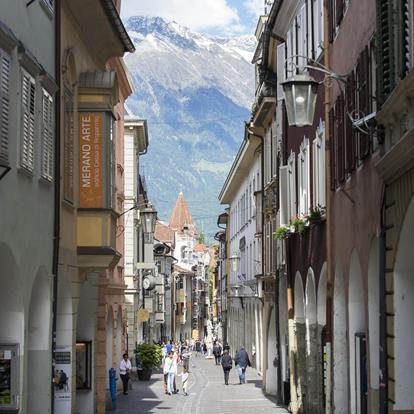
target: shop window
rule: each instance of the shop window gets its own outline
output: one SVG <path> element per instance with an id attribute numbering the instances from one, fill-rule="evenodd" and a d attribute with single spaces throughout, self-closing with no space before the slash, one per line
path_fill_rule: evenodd
<path id="1" fill-rule="evenodd" d="M 92 341 L 80 341 L 76 343 L 76 389 L 91 389 L 92 379 L 91 375 L 92 359 Z"/>
<path id="2" fill-rule="evenodd" d="M 18 345 L 0 345 L 0 411 L 7 410 L 19 410 L 18 399 L 19 370 L 18 368 L 19 350 Z"/>

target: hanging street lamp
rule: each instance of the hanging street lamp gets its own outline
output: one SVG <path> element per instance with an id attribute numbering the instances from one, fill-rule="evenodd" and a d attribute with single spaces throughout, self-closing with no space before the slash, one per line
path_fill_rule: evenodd
<path id="1" fill-rule="evenodd" d="M 285 102 L 289 126 L 295 126 L 300 127 L 312 125 L 315 111 L 317 92 L 319 83 L 312 77 L 305 73 L 302 73 L 294 75 L 281 84 L 283 88 L 285 96 Z"/>

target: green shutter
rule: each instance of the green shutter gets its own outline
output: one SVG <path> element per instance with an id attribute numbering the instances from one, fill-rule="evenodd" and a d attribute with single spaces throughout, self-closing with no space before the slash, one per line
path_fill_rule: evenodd
<path id="1" fill-rule="evenodd" d="M 377 28 L 378 46 L 377 50 L 378 74 L 378 103 L 380 107 L 390 94 L 395 85 L 394 51 L 393 9 L 394 11 L 393 1 L 387 0 L 377 0 Z"/>

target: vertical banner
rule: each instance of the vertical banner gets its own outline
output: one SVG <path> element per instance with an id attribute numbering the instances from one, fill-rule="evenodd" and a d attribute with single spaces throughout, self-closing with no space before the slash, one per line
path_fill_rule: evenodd
<path id="1" fill-rule="evenodd" d="M 55 413 L 62 414 L 71 414 L 71 389 L 72 385 L 71 383 L 72 379 L 71 364 L 71 346 L 63 346 L 61 347 L 56 347 L 55 358 L 55 369 L 53 381 L 55 390 Z"/>
<path id="2" fill-rule="evenodd" d="M 81 112 L 79 115 L 79 154 L 80 200 L 80 207 L 85 208 L 100 208 L 104 207 L 103 186 L 103 163 L 104 159 L 103 148 L 103 112 Z"/>

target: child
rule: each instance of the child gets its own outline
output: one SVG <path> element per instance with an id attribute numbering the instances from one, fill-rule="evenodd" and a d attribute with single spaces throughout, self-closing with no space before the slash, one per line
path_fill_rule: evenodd
<path id="1" fill-rule="evenodd" d="M 188 383 L 189 373 L 187 368 L 184 368 L 182 374 L 179 374 L 180 377 L 181 375 L 182 383 L 182 387 L 184 395 L 186 396 L 188 395 L 187 391 L 188 387 Z"/>

